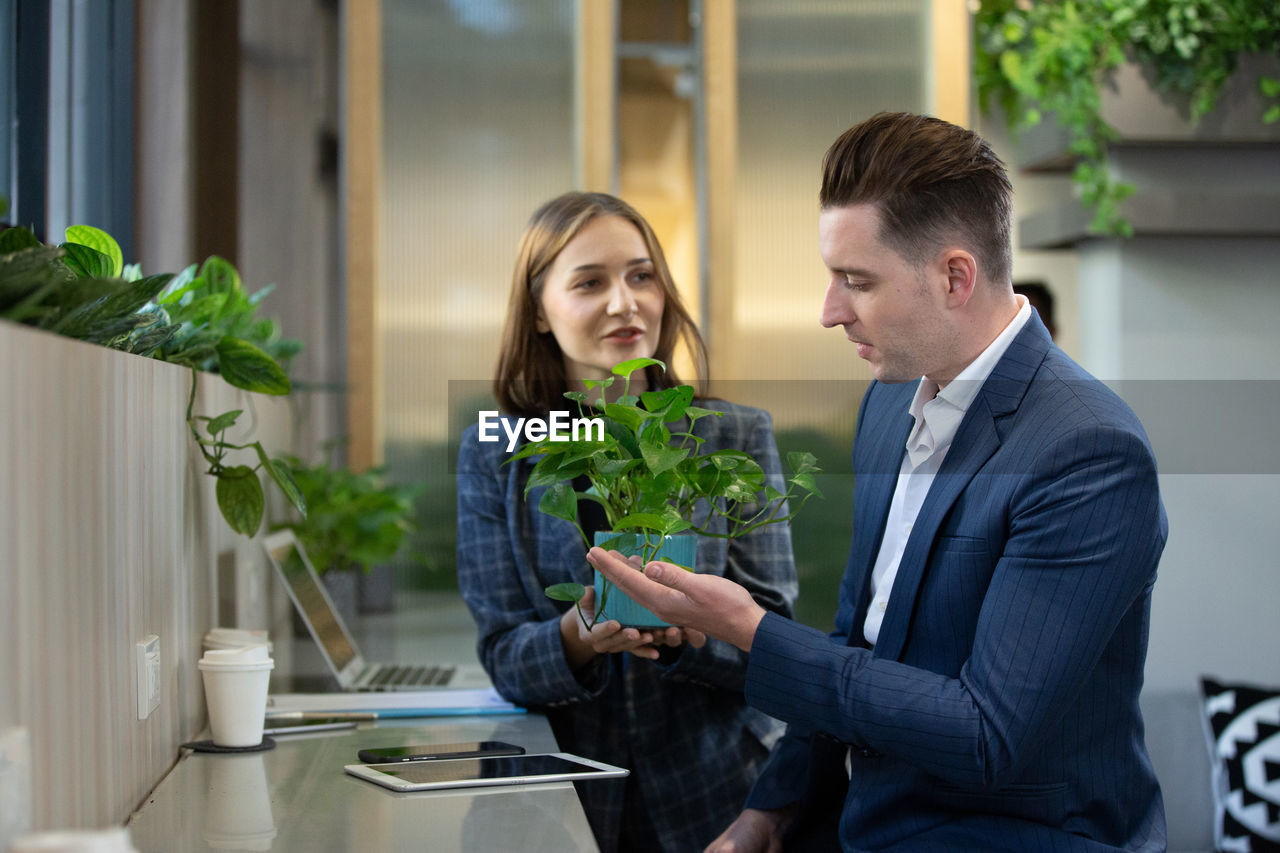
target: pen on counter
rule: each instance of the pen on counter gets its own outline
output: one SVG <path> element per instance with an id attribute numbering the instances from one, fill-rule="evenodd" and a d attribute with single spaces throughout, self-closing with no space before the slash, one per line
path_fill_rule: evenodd
<path id="1" fill-rule="evenodd" d="M 266 714 L 267 719 L 283 721 L 302 721 L 322 719 L 328 719 L 338 721 L 376 721 L 379 715 L 375 712 L 329 712 L 317 711 L 313 712 L 301 711 L 292 712 L 270 712 Z"/>

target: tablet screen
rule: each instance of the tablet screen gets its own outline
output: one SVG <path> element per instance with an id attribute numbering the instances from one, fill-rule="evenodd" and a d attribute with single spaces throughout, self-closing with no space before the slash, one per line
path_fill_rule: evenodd
<path id="1" fill-rule="evenodd" d="M 563 753 L 542 754 L 400 762 L 387 764 L 350 765 L 345 768 L 350 773 L 385 786 L 401 790 L 425 790 L 434 788 L 531 783 L 589 778 L 626 776 L 629 771 Z"/>

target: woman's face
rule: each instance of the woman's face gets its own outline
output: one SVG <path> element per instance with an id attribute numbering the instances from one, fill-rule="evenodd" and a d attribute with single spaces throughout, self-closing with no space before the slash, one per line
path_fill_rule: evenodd
<path id="1" fill-rule="evenodd" d="M 640 230 L 620 216 L 608 215 L 593 218 L 563 249 L 547 271 L 538 309 L 537 328 L 540 333 L 552 332 L 563 354 L 567 377 L 573 387 L 580 387 L 583 379 L 607 379 L 614 364 L 632 358 L 653 356 L 659 339 L 665 297 Z"/>

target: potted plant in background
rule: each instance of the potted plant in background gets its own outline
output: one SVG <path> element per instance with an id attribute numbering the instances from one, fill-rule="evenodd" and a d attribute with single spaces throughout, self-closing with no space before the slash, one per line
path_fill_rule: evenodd
<path id="1" fill-rule="evenodd" d="M 574 524 L 586 543 L 638 556 L 644 562 L 660 558 L 693 571 L 697 535 L 735 539 L 767 524 L 788 523 L 812 496 L 820 494 L 813 477 L 820 471 L 812 454 L 798 451 L 787 454 L 792 473 L 785 493 L 766 483 L 761 465 L 744 451 L 726 449 L 702 454 L 703 440 L 690 431 L 697 420 L 723 413 L 692 405 L 695 389 L 688 384 L 630 395 L 630 374 L 653 365 L 665 371 L 665 364 L 653 358 L 637 358 L 617 364 L 606 381 L 586 381 L 588 392 L 567 391 L 583 419 L 600 419 L 604 435 L 575 440 L 552 434 L 524 445 L 509 461 L 539 455 L 524 492 L 545 486 L 538 510 Z M 601 619 L 616 619 L 624 625 L 662 626 L 667 624 L 617 590 L 599 574 L 595 575 L 596 617 L 588 624 L 580 605 L 586 587 L 575 583 L 552 585 L 545 593 L 553 599 L 573 602 L 588 629 Z M 602 506 L 610 526 L 589 542 L 578 521 L 578 501 L 591 500 Z M 617 378 L 624 382 L 621 396 L 615 402 L 605 402 L 605 393 Z M 585 475 L 591 486 L 583 492 L 575 491 L 572 481 Z M 711 530 L 713 519 L 724 519 L 725 533 Z M 598 390 L 601 396 L 588 408 L 588 394 Z"/>
<path id="2" fill-rule="evenodd" d="M 389 589 L 389 565 L 400 551 L 411 528 L 415 502 L 425 486 L 387 483 L 382 467 L 356 473 L 334 461 L 340 441 L 329 441 L 325 447 L 326 458 L 312 465 L 290 454 L 282 457 L 298 487 L 307 508 L 306 517 L 292 511 L 290 520 L 271 525 L 273 530 L 287 528 L 293 530 L 314 564 L 344 619 L 354 618 L 358 609 L 369 610 L 390 609 L 389 595 L 384 588 L 380 603 L 369 601 L 361 608 L 359 592 L 359 578 L 371 576 L 375 568 Z M 405 555 L 411 563 L 426 563 L 423 555 Z"/>
<path id="3" fill-rule="evenodd" d="M 975 14 L 975 75 L 982 110 L 987 111 L 993 99 L 1002 107 L 1005 121 L 1015 132 L 1031 128 L 1052 114 L 1069 135 L 1068 153 L 1076 159 L 1072 179 L 1080 190 L 1082 205 L 1093 210 L 1092 233 L 1130 237 L 1133 229 L 1121 210 L 1121 202 L 1134 193 L 1133 185 L 1114 180 L 1107 159 L 1107 146 L 1119 135 L 1103 116 L 1103 96 L 1121 65 L 1132 62 L 1139 66 L 1157 93 L 1177 99 L 1192 125 L 1214 108 L 1226 82 L 1236 73 L 1241 58 L 1255 56 L 1275 58 L 1280 52 L 1280 7 L 1273 3 L 1224 3 L 1213 0 L 1068 0 L 1061 2 L 1030 2 L 1026 0 L 982 0 Z M 1260 124 L 1280 122 L 1280 73 L 1256 74 Z"/>

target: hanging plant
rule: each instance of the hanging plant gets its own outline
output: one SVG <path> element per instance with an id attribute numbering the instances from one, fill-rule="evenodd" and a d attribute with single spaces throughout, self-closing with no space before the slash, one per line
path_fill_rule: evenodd
<path id="1" fill-rule="evenodd" d="M 1134 192 L 1133 186 L 1113 179 L 1106 161 L 1107 144 L 1119 135 L 1103 118 L 1101 92 L 1118 66 L 1131 60 L 1149 72 L 1157 91 L 1185 100 L 1192 123 L 1213 109 L 1224 83 L 1235 73 L 1241 54 L 1280 55 L 1280 7 L 1271 0 L 1069 0 L 1065 2 L 1031 2 L 1027 0 L 982 0 L 975 12 L 975 72 L 981 109 L 988 114 L 993 100 L 999 104 L 1011 129 L 1017 132 L 1036 125 L 1050 113 L 1069 134 L 1069 151 L 1077 161 L 1072 177 L 1081 190 L 1082 203 L 1093 210 L 1091 233 L 1131 237 L 1133 228 L 1120 211 L 1120 203 Z M 1280 120 L 1280 80 L 1263 76 L 1256 83 L 1265 105 L 1259 120 L 1270 124 Z"/>
<path id="2" fill-rule="evenodd" d="M 257 394 L 286 395 L 292 387 L 286 368 L 303 344 L 282 337 L 276 321 L 256 315 L 259 304 L 272 288 L 246 293 L 235 266 L 215 255 L 180 272 L 143 276 L 137 264 L 125 265 L 119 243 L 106 232 L 87 225 L 68 226 L 62 245 L 44 245 L 28 228 L 0 226 L 0 319 L 27 325 L 108 348 L 191 367 L 192 381 L 186 421 L 216 483 L 217 504 L 229 526 L 238 533 L 252 537 L 261 526 L 265 499 L 258 472 L 263 470 L 304 518 L 307 504 L 285 462 L 269 457 L 259 442 L 232 443 L 226 434 L 241 414 L 241 409 L 210 417 L 193 415 L 199 371 L 219 374 L 231 385 Z"/>

